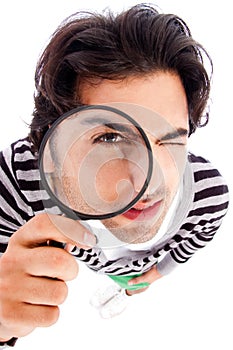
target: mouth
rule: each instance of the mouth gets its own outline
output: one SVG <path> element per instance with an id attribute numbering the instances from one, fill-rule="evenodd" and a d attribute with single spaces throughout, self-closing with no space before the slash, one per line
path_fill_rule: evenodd
<path id="1" fill-rule="evenodd" d="M 122 214 L 124 217 L 130 220 L 145 221 L 153 218 L 157 215 L 159 211 L 162 206 L 163 200 L 159 200 L 151 205 L 148 205 L 148 203 L 138 203 L 127 211 Z"/>

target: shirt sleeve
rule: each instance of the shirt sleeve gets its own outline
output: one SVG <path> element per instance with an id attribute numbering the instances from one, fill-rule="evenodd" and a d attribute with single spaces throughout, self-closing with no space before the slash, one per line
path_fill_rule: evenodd
<path id="1" fill-rule="evenodd" d="M 195 165 L 197 170 L 194 172 L 195 184 L 195 189 L 192 206 L 184 222 L 177 233 L 169 243 L 169 248 L 165 256 L 159 262 L 157 265 L 158 271 L 163 275 L 169 274 L 171 272 L 178 266 L 186 262 L 200 249 L 206 246 L 214 237 L 221 225 L 224 217 L 226 215 L 229 204 L 229 192 L 225 180 L 216 169 L 212 169 L 210 163 L 206 163 L 206 169 L 202 170 Z"/>
<path id="2" fill-rule="evenodd" d="M 4 253 L 6 249 L 10 236 L 17 230 L 33 216 L 33 211 L 22 192 L 19 186 L 15 171 L 13 167 L 14 153 L 14 147 L 12 146 L 5 150 L 0 153 L 0 219 L 0 254 Z"/>
<path id="3" fill-rule="evenodd" d="M 158 272 L 162 275 L 166 275 L 170 273 L 177 267 L 181 264 L 186 262 L 199 250 L 207 245 L 214 237 L 220 225 L 214 228 L 210 227 L 208 231 L 204 229 L 202 232 L 194 233 L 192 237 L 187 239 L 181 243 L 176 246 L 176 248 L 171 249 L 157 265 Z M 178 235 L 174 238 L 177 239 Z"/>

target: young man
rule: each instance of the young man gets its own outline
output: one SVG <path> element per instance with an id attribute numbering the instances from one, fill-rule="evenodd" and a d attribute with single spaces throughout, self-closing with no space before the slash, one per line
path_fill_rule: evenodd
<path id="1" fill-rule="evenodd" d="M 204 158 L 189 154 L 185 158 L 185 163 L 179 168 L 169 155 L 185 148 L 188 138 L 201 123 L 209 96 L 210 84 L 208 75 L 203 65 L 203 56 L 207 53 L 192 37 L 186 24 L 177 16 L 160 14 L 153 7 L 139 5 L 117 16 L 105 15 L 77 14 L 65 21 L 53 35 L 38 64 L 36 72 L 36 83 L 35 108 L 29 136 L 16 142 L 1 153 L 0 185 L 1 189 L 0 229 L 1 255 L 0 264 L 0 344 L 13 345 L 16 338 L 29 334 L 36 327 L 52 325 L 58 319 L 59 311 L 58 305 L 64 301 L 67 295 L 66 281 L 74 279 L 78 272 L 75 257 L 69 253 L 74 246 L 78 247 L 73 254 L 90 268 L 108 275 L 123 286 L 128 295 L 145 291 L 147 286 L 189 259 L 197 250 L 205 246 L 213 237 L 220 225 L 228 207 L 228 189 L 219 172 Z M 98 248 L 95 236 L 77 221 L 61 216 L 62 212 L 51 200 L 46 192 L 41 187 L 41 180 L 38 165 L 38 152 L 45 133 L 62 114 L 77 107 L 87 105 L 99 105 L 120 106 L 126 114 L 135 105 L 136 117 L 138 108 L 146 111 L 146 116 L 139 121 L 146 122 L 148 113 L 158 119 L 156 136 L 145 127 L 147 135 L 163 181 L 158 182 L 153 168 L 152 181 L 142 198 L 127 212 L 105 221 L 104 225 L 126 244 L 124 248 L 105 250 Z M 67 243 L 64 250 L 47 244 L 52 241 Z M 114 290 L 104 302 L 113 301 Z M 151 214 L 156 213 L 159 207 L 160 213 L 156 221 Z M 116 141 L 116 135 L 111 132 L 111 142 Z M 138 215 L 145 219 L 139 220 L 135 219 Z"/>

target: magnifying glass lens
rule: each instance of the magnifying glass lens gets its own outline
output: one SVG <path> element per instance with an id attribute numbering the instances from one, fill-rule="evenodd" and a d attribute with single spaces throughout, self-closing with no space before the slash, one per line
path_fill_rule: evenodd
<path id="1" fill-rule="evenodd" d="M 63 116 L 53 125 L 45 136 L 40 152 L 40 171 L 43 185 L 57 205 L 65 212 L 72 212 L 82 219 L 102 219 L 115 216 L 129 209 L 144 194 L 150 179 L 152 168 L 152 159 L 149 141 L 140 126 L 131 117 L 117 109 L 105 106 L 90 106 L 82 108 L 78 108 Z"/>

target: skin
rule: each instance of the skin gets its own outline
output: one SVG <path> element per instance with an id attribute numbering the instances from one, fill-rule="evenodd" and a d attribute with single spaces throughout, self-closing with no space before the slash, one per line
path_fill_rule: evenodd
<path id="1" fill-rule="evenodd" d="M 175 130 L 180 129 L 188 130 L 188 109 L 185 91 L 179 76 L 172 72 L 156 72 L 155 74 L 144 77 L 135 77 L 124 80 L 116 81 L 102 81 L 98 85 L 86 83 L 82 88 L 82 99 L 83 103 L 96 105 L 101 104 L 114 105 L 114 103 L 130 103 L 142 106 L 147 109 L 153 111 L 163 117 L 164 121 Z M 136 221 L 129 220 L 122 215 L 105 221 L 105 225 L 113 231 L 118 238 L 126 242 L 129 236 L 129 243 L 140 243 L 151 239 L 159 229 L 177 190 L 179 181 L 180 174 L 176 170 L 173 159 L 168 155 L 167 149 L 162 142 L 156 142 L 155 137 L 147 131 L 147 135 L 149 139 L 164 178 L 163 193 L 164 201 L 159 218 L 155 220 L 148 220 L 141 223 Z M 131 280 L 129 284 L 135 284 L 145 282 L 152 283 L 162 277 L 154 266 L 151 270 L 138 277 Z M 145 291 L 147 288 L 135 291 L 127 291 L 128 295 L 131 295 Z M 177 140 L 166 140 L 166 146 L 171 142 L 171 148 L 178 147 L 172 143 Z M 187 144 L 187 134 L 181 138 L 184 146 Z M 161 139 L 166 135 L 166 131 L 161 135 L 159 135 Z M 155 190 L 154 197 L 159 196 Z M 123 230 L 119 229 L 123 226 Z M 144 233 L 142 237 L 141 232 Z"/>
<path id="2" fill-rule="evenodd" d="M 64 217 L 45 214 L 40 214 L 29 221 L 16 232 L 10 239 L 8 247 L 6 251 L 0 259 L 0 341 L 5 341 L 13 337 L 21 337 L 30 333 L 37 327 L 47 327 L 52 325 L 58 320 L 59 314 L 59 305 L 63 303 L 67 296 L 68 290 L 66 282 L 75 279 L 78 273 L 78 266 L 74 257 L 69 253 L 75 245 L 87 249 L 96 244 L 95 237 L 77 222 Z M 67 243 L 66 249 L 61 249 L 47 245 L 50 240 Z M 72 238 L 69 236 L 72 231 Z"/>
<path id="3" fill-rule="evenodd" d="M 67 294 L 67 287 L 66 282 L 75 278 L 78 273 L 78 266 L 74 257 L 69 253 L 74 245 L 86 249 L 96 245 L 95 237 L 79 223 L 64 217 L 59 217 L 41 213 L 29 221 L 11 236 L 7 250 L 0 259 L 0 341 L 4 341 L 13 337 L 21 337 L 27 335 L 37 327 L 48 327 L 55 323 L 59 316 L 59 305 L 65 301 Z M 158 72 L 152 75 L 144 77 L 136 77 L 119 81 L 100 81 L 98 85 L 85 83 L 82 87 L 82 102 L 88 104 L 131 103 L 142 106 L 157 113 L 176 129 L 188 129 L 188 110 L 185 92 L 179 77 L 175 74 L 164 72 Z M 166 200 L 160 218 L 160 222 L 152 223 L 154 229 L 150 229 L 151 222 L 143 223 L 147 230 L 147 236 L 130 236 L 129 240 L 136 243 L 150 239 L 153 232 L 157 231 L 178 186 L 178 174 L 171 171 L 164 180 L 165 186 Z M 127 226 L 128 234 L 133 235 L 136 228 L 141 223 L 135 223 L 122 216 L 120 216 L 105 224 L 117 228 L 116 233 L 127 242 L 127 237 L 123 236 L 120 228 Z M 131 284 L 145 282 L 152 283 L 162 277 L 154 266 L 152 269 L 141 276 L 131 280 Z M 159 165 L 161 169 L 168 169 L 169 164 L 169 157 L 164 157 L 158 144 L 148 132 L 151 144 L 159 159 Z M 51 240 L 67 243 L 66 250 L 47 245 Z M 145 289 L 137 291 L 128 291 L 129 296 L 145 290 Z M 182 139 L 185 144 L 187 136 Z M 143 206 L 143 198 L 139 204 Z M 176 174 L 175 179 L 171 179 Z"/>

